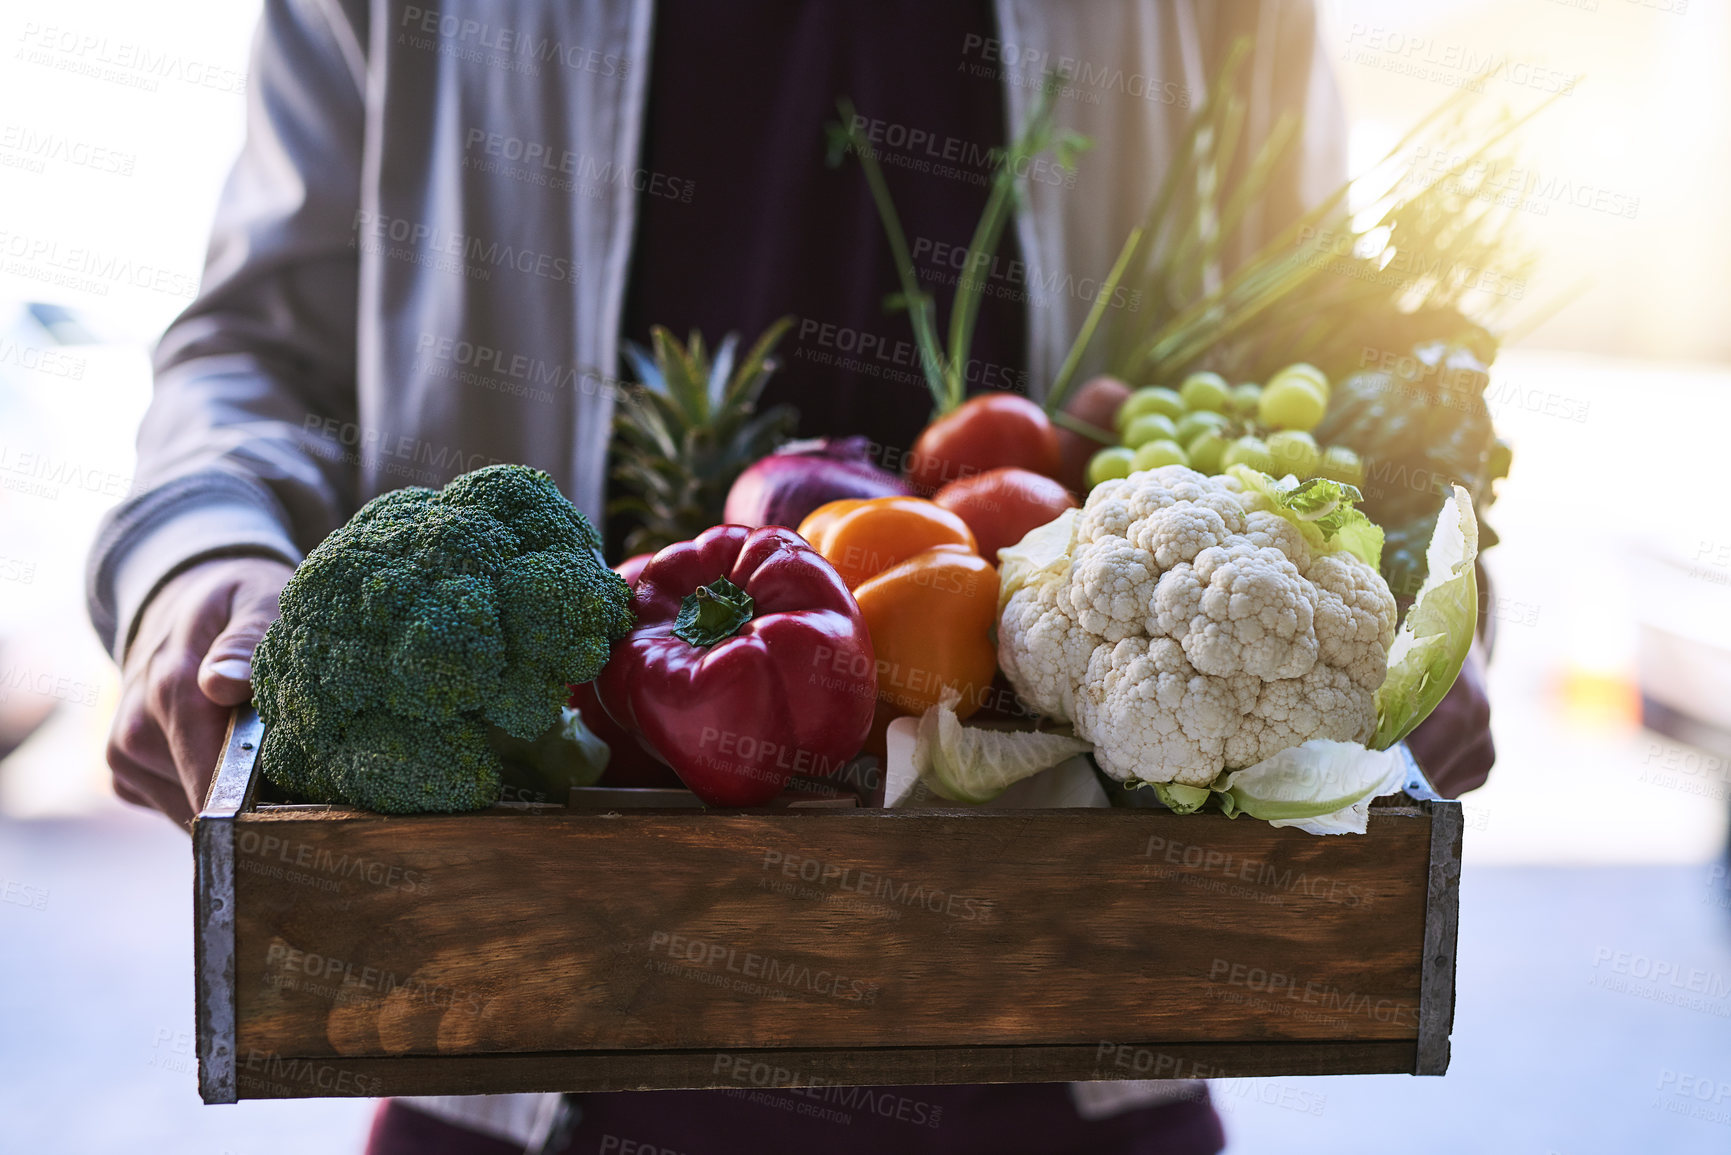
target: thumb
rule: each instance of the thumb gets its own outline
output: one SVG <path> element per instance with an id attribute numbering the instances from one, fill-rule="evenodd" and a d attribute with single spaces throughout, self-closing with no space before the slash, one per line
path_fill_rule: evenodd
<path id="1" fill-rule="evenodd" d="M 262 615 L 236 616 L 212 643 L 199 668 L 198 685 L 203 694 L 215 704 L 226 707 L 239 705 L 251 699 L 251 660 L 253 652 L 270 624 L 270 619 Z"/>

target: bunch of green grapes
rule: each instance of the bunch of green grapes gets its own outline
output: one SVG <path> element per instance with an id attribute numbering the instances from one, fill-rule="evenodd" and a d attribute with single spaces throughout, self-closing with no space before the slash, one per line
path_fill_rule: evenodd
<path id="1" fill-rule="evenodd" d="M 1307 363 L 1295 363 L 1276 372 L 1266 383 L 1231 386 L 1216 372 L 1195 372 L 1176 389 L 1151 385 L 1132 392 L 1119 410 L 1115 422 L 1121 445 L 1100 450 L 1089 462 L 1088 485 L 1171 464 L 1184 465 L 1207 474 L 1218 474 L 1239 463 L 1277 477 L 1292 474 L 1301 480 L 1318 476 L 1361 487 L 1365 466 L 1357 452 L 1343 445 L 1321 447 L 1310 432 L 1323 420 L 1330 398 L 1330 384 L 1322 371 Z"/>

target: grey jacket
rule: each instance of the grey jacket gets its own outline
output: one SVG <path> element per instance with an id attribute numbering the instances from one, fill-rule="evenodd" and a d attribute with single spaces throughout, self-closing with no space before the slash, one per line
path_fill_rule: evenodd
<path id="1" fill-rule="evenodd" d="M 494 462 L 525 462 L 549 471 L 575 503 L 600 524 L 626 277 L 639 187 L 656 176 L 637 169 L 649 66 L 651 0 L 542 3 L 531 0 L 267 0 L 253 55 L 246 142 L 221 199 L 200 296 L 167 330 L 155 354 L 156 390 L 138 437 L 137 493 L 107 516 L 89 562 L 91 620 L 118 659 L 150 594 L 179 569 L 210 556 L 258 554 L 295 562 L 369 497 L 406 484 L 440 485 L 456 474 Z M 958 47 L 958 67 L 993 70 L 1005 82 L 1010 123 L 1019 124 L 1046 69 L 1068 76 L 1058 122 L 1095 140 L 1075 187 L 1033 182 L 1017 230 L 1030 284 L 1102 275 L 1141 216 L 1227 36 L 1253 32 L 1251 137 L 1267 133 L 1280 106 L 1301 110 L 1308 129 L 1302 157 L 1272 196 L 1305 203 L 1329 193 L 1345 172 L 1338 102 L 1306 0 L 1123 0 L 1111 3 L 997 0 L 998 41 Z M 497 1136 L 533 1143 L 551 1126 L 555 1096 L 498 1096 L 418 1104 Z M 1029 305 L 1032 392 L 1052 378 L 1089 302 L 1076 294 L 1048 294 Z M 1088 1118 L 1189 1093 L 1186 1083 L 1076 1084 L 1077 1108 Z"/>
<path id="2" fill-rule="evenodd" d="M 267 0 L 253 55 L 246 141 L 220 201 L 200 296 L 166 331 L 155 354 L 155 394 L 138 435 L 137 493 L 106 517 L 90 559 L 88 597 L 92 620 L 111 652 L 121 658 L 143 604 L 162 582 L 197 559 L 258 553 L 294 562 L 371 496 L 407 484 L 441 485 L 455 474 L 493 462 L 525 462 L 549 471 L 579 507 L 600 524 L 622 309 L 639 187 L 655 176 L 637 170 L 654 10 L 651 1 L 543 3 L 532 0 Z M 1266 132 L 1281 105 L 1304 112 L 1310 140 L 1278 194 L 1305 201 L 1330 191 L 1345 169 L 1337 98 L 1306 0 L 1138 0 L 1074 5 L 1057 0 L 998 0 L 998 41 L 958 46 L 958 65 L 1001 76 L 1011 123 L 1020 123 L 1040 76 L 1049 68 L 1069 77 L 1058 120 L 1095 140 L 1075 187 L 1034 182 L 1017 228 L 1031 284 L 1101 276 L 1143 211 L 1181 128 L 1207 89 L 1206 65 L 1229 34 L 1256 32 L 1250 133 Z M 1078 294 L 1050 294 L 1029 305 L 1033 392 L 1052 377 L 1089 303 Z"/>

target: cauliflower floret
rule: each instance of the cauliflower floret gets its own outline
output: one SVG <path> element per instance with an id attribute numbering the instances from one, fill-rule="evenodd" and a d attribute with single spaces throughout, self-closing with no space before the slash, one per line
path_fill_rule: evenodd
<path id="1" fill-rule="evenodd" d="M 1213 510 L 1225 520 L 1233 533 L 1242 532 L 1245 507 L 1241 498 L 1220 484 L 1226 478 L 1205 476 L 1182 466 L 1166 466 L 1155 472 L 1164 475 L 1160 479 L 1166 493 L 1173 501 L 1189 503 Z M 1172 502 L 1165 502 L 1158 508 L 1164 508 Z"/>
<path id="2" fill-rule="evenodd" d="M 999 619 L 1000 664 L 1024 701 L 1038 712 L 1063 721 L 1072 718 L 1075 693 L 1085 677 L 1091 656 L 1101 640 L 1079 627 L 1073 617 L 1054 602 L 1059 586 L 1028 586 L 1016 592 L 1006 603 Z"/>
<path id="3" fill-rule="evenodd" d="M 1363 743 L 1375 732 L 1374 693 L 1358 687 L 1345 672 L 1326 665 L 1316 665 L 1304 677 L 1264 682 L 1253 708 L 1247 713 L 1239 730 L 1227 740 L 1225 754 L 1227 765 L 1236 768 L 1251 765 L 1290 747 L 1314 738 Z"/>
<path id="4" fill-rule="evenodd" d="M 1348 553 L 1313 551 L 1297 528 L 1232 477 L 1208 477 L 1177 465 L 1097 485 L 1075 518 L 1069 564 L 1045 566 L 1021 588 L 1009 587 L 999 624 L 1000 660 L 1022 699 L 1048 715 L 1073 722 L 1078 735 L 1094 743 L 1100 767 L 1115 778 L 1206 785 L 1223 770 L 1245 767 L 1314 737 L 1365 742 L 1375 730 L 1374 692 L 1383 679 L 1395 624 L 1394 600 L 1375 569 Z"/>
<path id="5" fill-rule="evenodd" d="M 1316 558 L 1306 575 L 1319 591 L 1316 614 L 1316 631 L 1319 642 L 1319 660 L 1346 671 L 1359 686 L 1373 692 L 1380 687 L 1387 674 L 1387 654 L 1395 633 L 1397 613 L 1394 597 L 1380 575 L 1362 560 L 1344 552 Z"/>
<path id="6" fill-rule="evenodd" d="M 1076 557 L 1066 599 L 1077 623 L 1085 630 L 1110 643 L 1140 631 L 1151 606 L 1153 585 L 1159 573 L 1154 557 L 1122 537 L 1113 537 L 1081 550 Z"/>
<path id="7" fill-rule="evenodd" d="M 1077 729 L 1096 735 L 1096 757 L 1105 772 L 1121 781 L 1136 778 L 1205 786 L 1222 771 L 1225 735 L 1236 731 L 1240 717 L 1229 682 L 1198 675 L 1185 660 L 1179 647 L 1168 639 L 1126 639 L 1113 646 L 1096 649 L 1089 667 L 1087 684 L 1078 696 Z"/>
<path id="8" fill-rule="evenodd" d="M 1243 535 L 1257 547 L 1275 549 L 1286 556 L 1302 574 L 1306 572 L 1311 564 L 1310 552 L 1298 528 L 1284 518 L 1271 512 L 1253 511 L 1243 517 Z"/>
<path id="9" fill-rule="evenodd" d="M 1124 537 L 1131 524 L 1137 519 L 1138 513 L 1131 503 L 1135 490 L 1129 478 L 1108 480 L 1091 490 L 1076 523 L 1075 530 L 1075 546 L 1077 550 L 1098 542 Z"/>
<path id="10" fill-rule="evenodd" d="M 1192 623 L 1200 614 L 1203 585 L 1197 577 L 1193 563 L 1186 562 L 1179 564 L 1162 574 L 1155 588 L 1153 610 L 1145 624 L 1146 633 L 1151 637 L 1162 636 L 1182 638 Z"/>
<path id="11" fill-rule="evenodd" d="M 1165 571 L 1182 562 L 1191 562 L 1202 550 L 1222 544 L 1242 526 L 1242 514 L 1233 514 L 1232 525 L 1218 510 L 1192 501 L 1167 507 L 1135 523 L 1131 528 L 1134 535 L 1130 540 L 1136 546 L 1150 553 L 1160 570 Z"/>
<path id="12" fill-rule="evenodd" d="M 1181 640 L 1186 654 L 1199 671 L 1220 677 L 1247 671 L 1269 680 L 1302 676 L 1314 663 L 1319 649 L 1313 623 L 1317 592 L 1283 552 L 1241 541 L 1203 551 L 1194 562 L 1193 571 L 1202 588 L 1198 608 Z"/>

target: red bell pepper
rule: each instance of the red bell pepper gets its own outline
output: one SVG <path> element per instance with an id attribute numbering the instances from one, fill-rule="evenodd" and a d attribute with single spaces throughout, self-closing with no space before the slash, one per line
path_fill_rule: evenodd
<path id="1" fill-rule="evenodd" d="M 644 749 L 636 736 L 618 725 L 600 703 L 594 682 L 569 686 L 568 705 L 579 710 L 588 729 L 609 746 L 610 756 L 606 767 L 596 786 L 618 788 L 680 788 L 683 784 L 670 767 Z"/>
<path id="2" fill-rule="evenodd" d="M 634 734 L 627 732 L 614 721 L 602 706 L 594 682 L 570 685 L 567 705 L 580 711 L 585 725 L 609 747 L 610 755 L 607 766 L 597 785 L 618 788 L 679 788 L 682 784 L 671 768 L 644 749 Z M 644 553 L 631 556 L 611 567 L 629 584 L 633 584 L 652 555 Z"/>
<path id="3" fill-rule="evenodd" d="M 858 606 L 837 572 L 797 534 L 787 528 L 722 525 L 662 550 L 649 561 L 634 585 L 632 605 L 638 625 L 616 643 L 596 686 L 606 711 L 676 772 L 708 805 L 759 806 L 782 792 L 792 774 L 825 775 L 839 768 L 858 752 L 870 727 L 876 695 L 875 655 Z"/>

